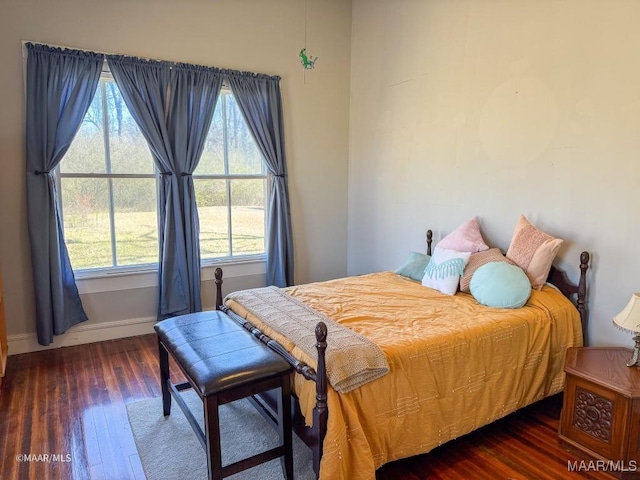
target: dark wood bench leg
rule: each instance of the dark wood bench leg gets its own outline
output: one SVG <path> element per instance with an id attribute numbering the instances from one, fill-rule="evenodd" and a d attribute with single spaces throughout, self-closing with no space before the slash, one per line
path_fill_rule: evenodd
<path id="1" fill-rule="evenodd" d="M 160 378 L 162 394 L 163 408 L 163 415 L 166 416 L 170 415 L 171 407 L 171 396 L 168 385 L 170 378 L 169 363 L 168 352 L 158 336 L 159 363 L 160 367 Z"/>
<path id="2" fill-rule="evenodd" d="M 217 395 L 211 395 L 204 398 L 204 412 L 205 434 L 207 446 L 206 450 L 209 480 L 223 480 L 222 467 L 220 435 L 219 416 L 219 407 Z"/>
<path id="3" fill-rule="evenodd" d="M 293 460 L 292 437 L 291 402 L 290 380 L 289 375 L 283 376 L 283 384 L 281 388 L 281 393 L 278 399 L 278 431 L 281 444 L 284 446 L 284 456 L 280 459 L 284 476 L 286 480 L 293 480 Z"/>

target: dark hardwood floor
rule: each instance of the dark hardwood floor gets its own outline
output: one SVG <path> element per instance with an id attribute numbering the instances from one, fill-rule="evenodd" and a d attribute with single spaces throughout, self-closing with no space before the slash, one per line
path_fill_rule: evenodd
<path id="1" fill-rule="evenodd" d="M 156 340 L 154 334 L 137 337 L 13 356 L 9 358 L 7 376 L 0 392 L 0 479 L 114 479 L 121 480 L 145 478 L 127 418 L 126 404 L 147 398 L 160 396 Z M 568 462 L 579 458 L 561 448 L 556 435 L 561 404 L 561 396 L 555 396 L 524 409 L 460 439 L 450 442 L 427 454 L 391 463 L 381 468 L 377 475 L 377 480 L 416 479 L 546 479 L 574 478 L 610 479 L 609 474 L 589 472 L 577 473 L 568 471 Z M 21 461 L 20 455 L 33 454 L 39 461 Z M 178 379 L 177 368 L 171 372 Z"/>

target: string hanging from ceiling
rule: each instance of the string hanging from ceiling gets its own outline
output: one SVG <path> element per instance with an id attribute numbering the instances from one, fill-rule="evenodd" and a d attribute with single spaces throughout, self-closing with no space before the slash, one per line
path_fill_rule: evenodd
<path id="1" fill-rule="evenodd" d="M 308 32 L 307 23 L 308 15 L 307 4 L 307 0 L 305 0 L 304 28 L 304 47 L 300 50 L 299 55 L 300 60 L 303 68 L 303 76 L 305 84 L 306 82 L 306 71 L 314 68 L 318 57 L 314 57 L 307 53 L 307 30 Z"/>

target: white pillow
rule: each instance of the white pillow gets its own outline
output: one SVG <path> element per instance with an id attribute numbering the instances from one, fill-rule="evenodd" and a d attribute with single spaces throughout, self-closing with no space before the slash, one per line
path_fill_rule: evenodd
<path id="1" fill-rule="evenodd" d="M 435 289 L 447 295 L 454 295 L 457 291 L 460 278 L 471 255 L 471 252 L 463 252 L 445 249 L 437 245 L 422 279 L 422 285 L 431 288 Z"/>

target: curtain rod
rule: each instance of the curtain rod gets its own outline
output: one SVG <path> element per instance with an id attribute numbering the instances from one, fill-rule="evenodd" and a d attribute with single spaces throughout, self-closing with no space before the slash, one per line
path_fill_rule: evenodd
<path id="1" fill-rule="evenodd" d="M 54 48 L 58 48 L 72 50 L 76 50 L 91 53 L 96 53 L 104 55 L 123 55 L 109 52 L 94 50 L 83 48 L 73 47 L 45 42 L 32 41 L 28 40 L 21 40 L 22 47 L 23 53 L 23 59 L 26 59 L 27 53 L 26 44 L 30 43 L 34 44 L 45 45 Z M 154 60 L 150 58 L 137 57 L 147 60 Z"/>
<path id="2" fill-rule="evenodd" d="M 23 61 L 26 65 L 26 61 L 28 52 L 26 45 L 28 43 L 43 45 L 54 48 L 59 48 L 63 49 L 74 50 L 105 55 L 104 63 L 107 64 L 107 60 L 106 56 L 121 56 L 140 59 L 148 61 L 165 62 L 178 64 L 182 63 L 188 65 L 207 68 L 216 68 L 224 72 L 239 74 L 250 74 L 256 76 L 262 76 L 279 80 L 282 78 L 278 75 L 275 75 L 238 70 L 234 69 L 215 67 L 193 63 L 190 64 L 185 62 L 163 60 L 135 55 L 117 53 L 113 53 L 88 49 L 54 44 L 27 40 L 21 40 L 22 48 Z"/>

